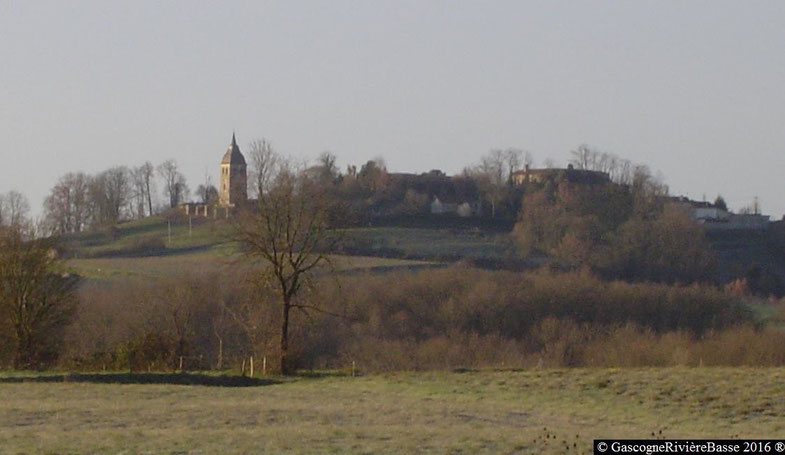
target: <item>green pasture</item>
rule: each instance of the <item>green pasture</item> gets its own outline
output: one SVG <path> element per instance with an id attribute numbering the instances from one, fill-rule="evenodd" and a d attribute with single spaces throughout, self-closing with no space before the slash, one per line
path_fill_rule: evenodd
<path id="1" fill-rule="evenodd" d="M 62 240 L 70 256 L 78 258 L 158 256 L 209 250 L 229 254 L 237 252 L 237 245 L 230 241 L 232 228 L 231 219 L 209 219 L 201 217 L 190 217 L 175 211 L 165 215 L 159 215 L 120 224 L 114 228 L 66 236 Z M 338 230 L 343 245 L 348 245 L 356 255 L 439 260 L 461 258 L 504 259 L 516 256 L 516 252 L 508 236 L 478 229 L 441 229 L 390 227 L 368 227 Z"/>
<path id="2" fill-rule="evenodd" d="M 441 259 L 468 258 L 496 259 L 496 260 L 514 257 L 517 253 L 508 235 L 482 231 L 478 229 L 471 230 L 463 229 L 442 229 L 387 227 L 369 227 L 342 230 L 341 232 L 347 243 L 358 245 L 364 250 L 364 254 L 395 255 L 406 257 Z"/>
<path id="3" fill-rule="evenodd" d="M 49 376 L 46 382 L 20 382 L 16 373 L 0 375 L 0 439 L 3 453 L 337 453 L 591 453 L 591 439 L 602 437 L 633 438 L 706 438 L 779 437 L 785 430 L 785 368 L 665 368 L 661 369 L 594 369 L 458 372 L 408 372 L 384 375 L 303 377 L 287 379 L 227 381 L 212 376 L 182 375 L 138 375 L 138 381 L 125 374 Z"/>

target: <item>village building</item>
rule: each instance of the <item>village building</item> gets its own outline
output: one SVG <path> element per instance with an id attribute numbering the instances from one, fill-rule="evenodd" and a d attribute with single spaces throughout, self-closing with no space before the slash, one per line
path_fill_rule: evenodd
<path id="1" fill-rule="evenodd" d="M 450 214 L 454 214 L 460 217 L 464 218 L 480 216 L 482 213 L 482 204 L 478 201 L 472 201 L 450 200 L 451 199 L 446 197 L 444 201 L 437 196 L 434 196 L 434 198 L 430 205 L 430 212 L 435 215 Z"/>
<path id="2" fill-rule="evenodd" d="M 667 202 L 688 211 L 691 217 L 709 231 L 749 230 L 760 231 L 767 229 L 770 223 L 770 216 L 757 213 L 744 213 L 736 214 L 708 202 L 702 201 L 694 201 L 684 197 L 673 197 Z"/>

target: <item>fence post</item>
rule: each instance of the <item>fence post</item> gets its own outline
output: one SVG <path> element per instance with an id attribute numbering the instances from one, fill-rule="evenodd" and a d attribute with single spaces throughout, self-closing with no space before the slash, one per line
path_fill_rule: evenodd
<path id="1" fill-rule="evenodd" d="M 253 356 L 251 356 L 250 359 L 250 377 L 253 377 L 254 375 L 254 369 Z"/>
<path id="2" fill-rule="evenodd" d="M 223 345 L 222 338 L 219 338 L 219 342 L 218 363 L 218 370 L 222 370 L 223 364 Z"/>

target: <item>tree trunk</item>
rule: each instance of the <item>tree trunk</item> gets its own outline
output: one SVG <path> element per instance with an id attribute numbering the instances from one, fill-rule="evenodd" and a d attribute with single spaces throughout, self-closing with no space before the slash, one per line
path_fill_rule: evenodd
<path id="1" fill-rule="evenodd" d="M 222 371 L 223 365 L 223 339 L 219 337 L 218 340 L 219 341 L 218 350 L 217 369 Z"/>
<path id="2" fill-rule="evenodd" d="M 149 179 L 146 182 L 146 193 L 148 206 L 149 216 L 152 216 L 153 214 L 152 202 L 151 197 L 151 191 Z"/>
<path id="3" fill-rule="evenodd" d="M 283 312 L 280 345 L 280 370 L 282 375 L 286 375 L 290 373 L 288 362 L 288 329 L 289 323 L 290 301 L 290 297 L 284 297 Z"/>
<path id="4" fill-rule="evenodd" d="M 18 342 L 14 359 L 14 368 L 18 370 L 28 369 L 34 366 L 34 351 L 32 337 L 22 330 L 17 330 L 17 336 Z"/>

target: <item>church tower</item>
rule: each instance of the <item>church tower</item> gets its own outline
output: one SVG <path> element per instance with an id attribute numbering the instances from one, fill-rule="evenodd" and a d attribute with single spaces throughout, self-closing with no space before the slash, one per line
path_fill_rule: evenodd
<path id="1" fill-rule="evenodd" d="M 247 201 L 247 167 L 245 159 L 237 145 L 234 133 L 233 132 L 232 141 L 224 155 L 220 165 L 220 173 L 219 204 L 222 206 L 233 207 L 239 204 L 240 205 Z"/>

